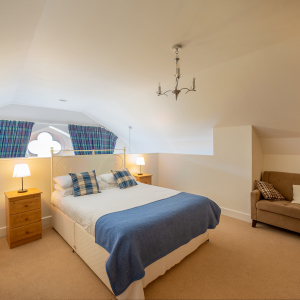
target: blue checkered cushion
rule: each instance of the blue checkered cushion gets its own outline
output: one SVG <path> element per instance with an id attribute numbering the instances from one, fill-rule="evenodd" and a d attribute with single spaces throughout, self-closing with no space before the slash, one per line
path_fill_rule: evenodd
<path id="1" fill-rule="evenodd" d="M 128 170 L 127 168 L 119 170 L 113 171 L 112 172 L 112 173 L 120 188 L 120 189 L 124 189 L 129 187 L 137 185 L 137 183 L 135 179 Z"/>
<path id="2" fill-rule="evenodd" d="M 102 193 L 99 189 L 98 183 L 96 178 L 96 174 L 94 170 L 92 172 L 74 173 L 69 173 L 72 179 L 74 193 L 74 197 L 86 195 L 91 194 Z"/>

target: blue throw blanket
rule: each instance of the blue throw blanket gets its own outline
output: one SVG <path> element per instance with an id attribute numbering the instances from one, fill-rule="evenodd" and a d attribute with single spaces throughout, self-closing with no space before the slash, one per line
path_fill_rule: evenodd
<path id="1" fill-rule="evenodd" d="M 188 193 L 179 193 L 177 195 L 134 208 L 105 215 L 99 218 L 96 223 L 95 232 L 95 242 L 107 250 L 110 254 L 106 264 L 106 269 L 113 292 L 117 296 L 124 292 L 131 283 L 144 277 L 145 273 L 144 269 L 154 262 L 163 257 L 194 238 L 204 233 L 209 229 L 213 229 L 218 225 L 221 211 L 218 205 L 208 198 Z"/>

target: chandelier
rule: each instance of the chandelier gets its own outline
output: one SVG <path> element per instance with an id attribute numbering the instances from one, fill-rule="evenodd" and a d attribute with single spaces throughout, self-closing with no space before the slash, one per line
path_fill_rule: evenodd
<path id="1" fill-rule="evenodd" d="M 195 89 L 195 78 L 193 78 L 192 86 L 189 90 L 189 88 L 184 88 L 178 89 L 178 85 L 180 77 L 181 77 L 180 70 L 180 66 L 179 61 L 180 59 L 178 53 L 179 55 L 179 50 L 181 49 L 181 45 L 175 45 L 171 48 L 174 49 L 176 56 L 174 60 L 175 60 L 176 67 L 175 82 L 175 89 L 173 90 L 169 90 L 165 92 L 162 92 L 161 89 L 160 82 L 158 85 L 158 90 L 157 92 L 158 96 L 164 95 L 168 96 L 167 94 L 168 92 L 172 92 L 174 95 L 176 100 L 177 100 L 179 93 L 183 90 L 187 90 L 186 93 L 193 91 L 197 91 Z"/>

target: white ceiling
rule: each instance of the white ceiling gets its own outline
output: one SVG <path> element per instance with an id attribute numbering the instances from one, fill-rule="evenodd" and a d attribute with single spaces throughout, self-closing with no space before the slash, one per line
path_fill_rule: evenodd
<path id="1" fill-rule="evenodd" d="M 269 132 L 300 132 L 300 87 L 299 83 L 300 73 L 300 0 L 161 0 L 157 1 L 123 0 L 0 0 L 0 106 L 12 103 L 82 112 L 97 122 L 109 128 L 124 140 L 128 141 L 128 126 L 133 126 L 131 141 L 133 148 L 138 152 L 186 152 L 187 144 L 195 145 L 193 153 L 203 153 L 201 142 L 206 147 L 212 139 L 212 127 L 251 125 L 259 127 L 265 136 Z M 197 93 L 180 94 L 177 103 L 173 97 L 156 97 L 157 83 L 161 82 L 163 91 L 174 87 L 174 54 L 170 48 L 176 43 L 182 43 L 181 60 L 181 71 L 184 76 L 180 82 L 180 87 L 190 87 L 193 75 L 196 77 Z M 65 99 L 69 102 L 62 103 L 58 100 Z"/>

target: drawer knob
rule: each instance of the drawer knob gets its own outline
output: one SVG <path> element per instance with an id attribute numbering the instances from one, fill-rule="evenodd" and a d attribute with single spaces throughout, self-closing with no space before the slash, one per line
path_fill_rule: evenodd
<path id="1" fill-rule="evenodd" d="M 26 234 L 29 234 L 29 231 L 26 231 Z"/>
<path id="2" fill-rule="evenodd" d="M 28 221 L 28 218 L 26 218 L 25 221 Z"/>
<path id="3" fill-rule="evenodd" d="M 28 205 L 25 205 L 25 207 L 28 207 Z"/>

